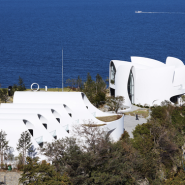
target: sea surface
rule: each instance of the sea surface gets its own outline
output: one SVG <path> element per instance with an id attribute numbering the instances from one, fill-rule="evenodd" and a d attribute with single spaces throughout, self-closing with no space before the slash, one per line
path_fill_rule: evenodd
<path id="1" fill-rule="evenodd" d="M 64 82 L 70 78 L 77 78 L 79 74 L 85 81 L 88 71 L 94 79 L 98 72 L 105 80 L 108 75 L 108 70 L 110 60 L 123 60 L 130 61 L 130 56 L 141 56 L 151 58 L 165 62 L 167 56 L 173 56 L 185 61 L 185 0 L 0 0 L 0 83 L 2 88 L 17 83 L 20 75 L 28 89 L 33 82 L 39 83 L 40 87 L 48 86 L 48 88 L 62 86 L 62 47 L 63 49 L 64 75 Z M 135 11 L 141 11 L 144 13 L 135 13 Z"/>

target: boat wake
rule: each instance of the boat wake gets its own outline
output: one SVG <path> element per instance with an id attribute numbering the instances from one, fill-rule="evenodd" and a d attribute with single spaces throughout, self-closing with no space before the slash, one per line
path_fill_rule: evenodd
<path id="1" fill-rule="evenodd" d="M 147 12 L 139 11 L 135 11 L 135 13 L 146 13 L 144 14 L 148 13 L 153 14 L 151 13 L 156 14 L 185 14 L 185 12 Z"/>

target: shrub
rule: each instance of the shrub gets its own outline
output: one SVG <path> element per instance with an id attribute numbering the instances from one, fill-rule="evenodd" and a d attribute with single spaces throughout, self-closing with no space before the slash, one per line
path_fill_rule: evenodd
<path id="1" fill-rule="evenodd" d="M 125 129 L 124 132 L 121 136 L 120 139 L 121 140 L 125 141 L 126 140 L 131 136 L 129 134 Z"/>
<path id="2" fill-rule="evenodd" d="M 17 168 L 19 171 L 23 171 L 24 167 L 24 165 L 23 164 L 19 164 L 18 163 Z"/>
<path id="3" fill-rule="evenodd" d="M 111 80 L 111 84 L 114 84 L 116 82 L 113 80 Z"/>

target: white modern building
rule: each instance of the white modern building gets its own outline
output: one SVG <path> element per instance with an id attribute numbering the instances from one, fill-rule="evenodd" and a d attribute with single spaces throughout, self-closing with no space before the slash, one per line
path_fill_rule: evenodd
<path id="1" fill-rule="evenodd" d="M 176 58 L 172 57 L 167 57 L 166 63 L 161 62 L 150 58 L 138 57 L 132 56 L 130 61 L 124 61 L 114 60 L 110 61 L 109 70 L 109 76 L 110 82 L 109 80 L 110 92 L 111 96 L 122 96 L 126 99 L 124 105 L 131 107 L 132 104 L 139 104 L 144 105 L 146 104 L 151 106 L 156 104 L 160 105 L 162 101 L 166 100 L 170 101 L 174 103 L 179 103 L 181 95 L 185 94 L 185 67 L 184 63 L 180 60 Z"/>
<path id="2" fill-rule="evenodd" d="M 51 142 L 57 139 L 61 139 L 63 138 L 72 136 L 73 125 L 88 123 L 89 121 L 94 124 L 102 124 L 101 128 L 105 129 L 110 135 L 114 141 L 118 141 L 124 131 L 124 116 L 117 120 L 110 122 L 103 122 L 96 118 L 97 117 L 109 116 L 112 115 L 101 111 L 92 105 L 84 93 L 78 92 L 30 92 L 26 91 L 22 92 L 15 92 L 13 103 L 2 103 L 0 109 L 0 129 L 6 132 L 10 145 L 13 149 L 14 155 L 18 155 L 18 151 L 16 151 L 16 147 L 21 134 L 24 131 L 28 131 L 30 134 L 34 148 L 42 147 L 45 142 Z"/>

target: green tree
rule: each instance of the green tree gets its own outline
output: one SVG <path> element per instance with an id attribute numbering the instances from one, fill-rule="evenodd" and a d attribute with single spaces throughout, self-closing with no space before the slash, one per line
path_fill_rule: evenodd
<path id="1" fill-rule="evenodd" d="M 106 93 L 104 92 L 99 92 L 95 95 L 94 99 L 94 103 L 96 106 L 97 107 L 100 105 L 104 104 L 106 100 Z"/>
<path id="2" fill-rule="evenodd" d="M 28 156 L 32 158 L 35 158 L 37 154 L 36 147 L 35 149 L 33 144 L 28 150 Z"/>
<path id="3" fill-rule="evenodd" d="M 31 147 L 32 145 L 31 141 L 31 137 L 29 133 L 26 131 L 22 133 L 17 145 L 17 149 L 20 153 L 21 151 L 21 153 L 23 157 L 23 166 L 25 163 L 25 161 L 27 153 Z"/>
<path id="4" fill-rule="evenodd" d="M 95 88 L 95 83 L 92 78 L 89 72 L 87 75 L 87 79 L 85 83 L 84 84 L 84 88 L 83 92 L 85 93 L 87 97 L 90 101 L 92 104 L 94 102 L 94 98 L 95 90 L 96 86 Z"/>
<path id="5" fill-rule="evenodd" d="M 86 83 L 85 81 L 83 91 L 85 93 L 87 97 L 90 101 L 92 103 L 96 106 L 98 107 L 100 105 L 104 103 L 105 103 L 106 91 L 106 84 L 105 82 L 99 74 L 96 75 L 96 81 L 93 80 L 89 72 L 87 75 Z"/>
<path id="6" fill-rule="evenodd" d="M 58 171 L 62 173 L 66 173 L 70 176 L 71 182 L 75 185 L 81 184 L 82 185 L 90 184 L 95 185 L 104 184 L 106 185 L 113 184 L 117 185 L 122 184 L 134 184 L 139 177 L 137 173 L 134 169 L 137 163 L 137 151 L 129 144 L 122 141 L 112 143 L 108 133 L 104 130 L 99 127 L 95 127 L 93 123 L 85 124 L 81 126 L 76 126 L 74 133 L 75 133 L 74 138 L 67 138 L 60 140 L 58 140 L 52 143 L 48 143 L 44 147 L 40 149 L 42 154 L 47 156 L 52 162 L 55 166 Z"/>
<path id="7" fill-rule="evenodd" d="M 165 181 L 164 182 L 165 185 L 180 185 L 185 184 L 185 172 L 182 170 L 180 170 L 176 175 L 170 178 Z"/>
<path id="8" fill-rule="evenodd" d="M 17 89 L 18 91 L 22 91 L 26 90 L 26 88 L 22 78 L 19 76 L 18 84 Z"/>
<path id="9" fill-rule="evenodd" d="M 12 93 L 13 95 L 15 91 L 22 91 L 26 90 L 26 88 L 22 78 L 19 76 L 18 83 L 18 85 L 16 84 L 13 85 L 12 89 Z"/>
<path id="10" fill-rule="evenodd" d="M 141 154 L 141 158 L 140 162 L 141 162 L 139 169 L 142 175 L 148 179 L 153 184 L 155 180 L 161 183 L 164 178 L 169 178 L 174 174 L 178 173 L 172 169 L 177 169 L 181 168 L 182 156 L 182 147 L 185 141 L 184 135 L 185 136 L 184 132 L 182 131 L 184 127 L 184 116 L 185 110 L 183 110 L 183 107 L 177 107 L 173 106 L 168 102 L 166 101 L 162 103 L 162 106 L 153 107 L 150 120 L 146 123 L 141 125 L 137 125 L 133 133 L 134 137 L 132 140 L 133 147 Z"/>
<path id="11" fill-rule="evenodd" d="M 181 105 L 185 105 L 185 95 L 182 95 L 181 98 Z"/>
<path id="12" fill-rule="evenodd" d="M 111 95 L 111 97 L 107 97 L 107 98 L 106 102 L 109 107 L 109 110 L 113 111 L 112 110 L 116 112 L 117 113 L 119 109 L 122 109 L 123 108 L 124 98 L 123 96 L 112 97 Z"/>
<path id="13" fill-rule="evenodd" d="M 1 130 L 0 133 L 0 152 L 1 164 L 5 163 L 4 162 L 4 158 L 5 160 L 8 156 L 9 152 L 8 152 L 10 148 L 8 144 L 9 143 L 6 139 L 7 133 L 6 135 L 5 131 Z"/>
<path id="14" fill-rule="evenodd" d="M 8 90 L 6 89 L 0 89 L 0 99 L 1 101 L 6 103 L 7 102 L 9 97 L 8 96 Z"/>
<path id="15" fill-rule="evenodd" d="M 78 89 L 78 90 L 82 90 L 83 88 L 83 83 L 81 78 L 80 77 L 79 75 L 76 81 L 76 85 Z"/>
<path id="16" fill-rule="evenodd" d="M 19 182 L 24 184 L 27 185 L 34 185 L 32 184 L 39 185 L 71 185 L 71 183 L 66 173 L 65 173 L 62 175 L 58 174 L 52 165 L 46 163 L 46 161 L 42 161 L 41 165 L 40 163 L 39 165 L 38 160 L 37 158 L 33 159 L 29 157 L 26 158 L 27 163 L 24 167 L 23 172 L 21 175 L 21 177 L 19 180 Z"/>
<path id="17" fill-rule="evenodd" d="M 70 87 L 73 91 L 74 90 L 76 82 L 76 79 L 67 79 L 66 82 L 69 86 L 69 89 Z"/>

